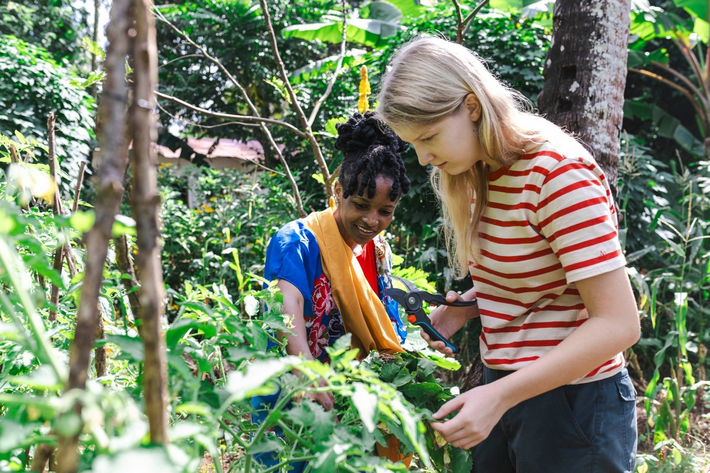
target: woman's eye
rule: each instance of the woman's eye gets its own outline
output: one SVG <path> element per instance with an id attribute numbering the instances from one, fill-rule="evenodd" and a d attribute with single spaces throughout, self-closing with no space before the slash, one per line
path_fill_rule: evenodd
<path id="1" fill-rule="evenodd" d="M 386 210 L 379 212 L 384 216 L 389 216 L 393 214 L 393 211 Z"/>
<path id="2" fill-rule="evenodd" d="M 366 205 L 358 203 L 353 204 L 355 205 L 357 209 L 362 209 L 360 210 L 366 209 Z"/>

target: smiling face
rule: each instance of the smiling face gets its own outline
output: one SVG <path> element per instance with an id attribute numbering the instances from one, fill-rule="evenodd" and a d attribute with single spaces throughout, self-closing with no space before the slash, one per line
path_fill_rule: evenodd
<path id="1" fill-rule="evenodd" d="M 365 191 L 362 196 L 355 194 L 343 199 L 343 188 L 339 181 L 335 183 L 335 193 L 340 204 L 333 213 L 342 237 L 350 247 L 354 249 L 359 245 L 365 245 L 381 232 L 388 227 L 393 218 L 395 209 L 399 201 L 399 196 L 394 202 L 389 199 L 393 183 L 392 179 L 379 174 L 376 179 L 376 190 L 373 198 L 368 198 Z"/>
<path id="2" fill-rule="evenodd" d="M 414 148 L 417 154 L 419 162 L 422 166 L 430 164 L 451 175 L 457 175 L 467 171 L 478 161 L 486 162 L 492 171 L 496 170 L 499 166 L 484 150 L 478 137 L 476 124 L 481 116 L 481 108 L 480 103 L 474 94 L 468 94 L 456 111 L 439 121 L 431 125 L 413 125 L 395 128 L 395 132 L 405 141 L 410 143 Z"/>

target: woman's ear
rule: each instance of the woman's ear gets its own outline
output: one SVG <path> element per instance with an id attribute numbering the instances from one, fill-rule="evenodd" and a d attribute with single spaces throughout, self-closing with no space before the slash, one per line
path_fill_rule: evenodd
<path id="1" fill-rule="evenodd" d="M 481 117 L 482 110 L 480 102 L 476 95 L 470 92 L 464 99 L 464 103 L 469 113 L 469 116 L 474 123 L 479 121 Z"/>
<path id="2" fill-rule="evenodd" d="M 334 184 L 334 190 L 336 202 L 338 205 L 342 197 L 343 191 L 343 190 L 342 186 L 339 180 L 336 180 Z"/>

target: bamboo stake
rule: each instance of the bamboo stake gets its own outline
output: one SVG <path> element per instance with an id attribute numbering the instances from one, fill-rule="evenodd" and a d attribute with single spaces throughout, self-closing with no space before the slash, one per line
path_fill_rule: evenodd
<path id="1" fill-rule="evenodd" d="M 47 123 L 48 134 L 49 168 L 51 177 L 57 185 L 53 201 L 52 209 L 55 216 L 60 215 L 61 197 L 58 188 L 59 183 L 57 170 L 55 138 L 55 129 L 56 119 L 54 113 L 50 111 Z M 61 277 L 64 246 L 58 242 L 53 259 L 53 267 Z M 52 307 L 57 307 L 59 299 L 59 287 L 52 282 L 51 288 L 50 303 Z M 56 310 L 52 308 L 49 313 L 48 319 L 53 322 L 56 321 Z"/>
<path id="2" fill-rule="evenodd" d="M 112 229 L 124 191 L 122 182 L 127 165 L 127 143 L 125 139 L 125 99 L 127 91 L 125 81 L 125 59 L 129 50 L 128 31 L 130 27 L 130 0 L 114 0 L 107 34 L 109 41 L 105 62 L 106 76 L 99 113 L 103 125 L 99 135 L 103 157 L 98 173 L 99 182 L 95 208 L 95 224 L 86 235 L 86 255 L 85 276 L 77 315 L 75 335 L 70 352 L 70 371 L 66 392 L 76 389 L 84 389 L 99 315 L 97 306 L 109 241 L 112 237 Z M 77 471 L 78 457 L 78 435 L 67 437 L 60 436 L 57 463 L 59 473 L 73 473 Z M 81 410 L 78 404 L 76 410 Z"/>
<path id="3" fill-rule="evenodd" d="M 159 230 L 159 211 L 160 199 L 157 189 L 157 161 L 153 144 L 158 136 L 153 112 L 156 103 L 154 94 L 157 84 L 157 46 L 154 19 L 150 9 L 150 0 L 133 0 L 133 9 L 135 20 L 135 35 L 132 54 L 134 73 L 133 99 L 129 112 L 133 129 L 133 142 L 132 165 L 133 171 L 132 194 L 132 211 L 136 221 L 138 252 L 137 260 L 141 284 L 139 295 L 142 327 L 140 332 L 144 345 L 143 391 L 149 422 L 151 443 L 168 444 L 167 387 L 167 372 L 166 349 L 161 335 L 164 312 L 164 284 L 160 259 Z"/>

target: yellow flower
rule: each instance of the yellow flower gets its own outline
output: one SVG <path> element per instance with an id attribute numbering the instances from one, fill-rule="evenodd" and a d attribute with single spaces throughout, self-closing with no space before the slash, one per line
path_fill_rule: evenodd
<path id="1" fill-rule="evenodd" d="M 201 213 L 199 214 L 203 213 L 203 211 L 199 209 L 197 209 L 196 208 L 195 213 Z"/>
<path id="2" fill-rule="evenodd" d="M 371 92 L 370 84 L 368 80 L 368 75 L 366 66 L 363 65 L 360 70 L 361 78 L 359 86 L 358 113 L 363 113 L 369 110 L 369 105 L 368 96 Z"/>
<path id="3" fill-rule="evenodd" d="M 204 208 L 204 212 L 209 213 L 215 212 L 214 211 L 214 209 L 212 207 L 205 205 L 202 207 Z"/>
<path id="4" fill-rule="evenodd" d="M 213 202 L 217 201 L 217 197 L 212 197 L 209 199 L 212 203 Z"/>
<path id="5" fill-rule="evenodd" d="M 175 304 L 174 304 L 170 306 L 172 308 L 170 309 L 176 310 L 180 307 L 179 306 Z"/>

